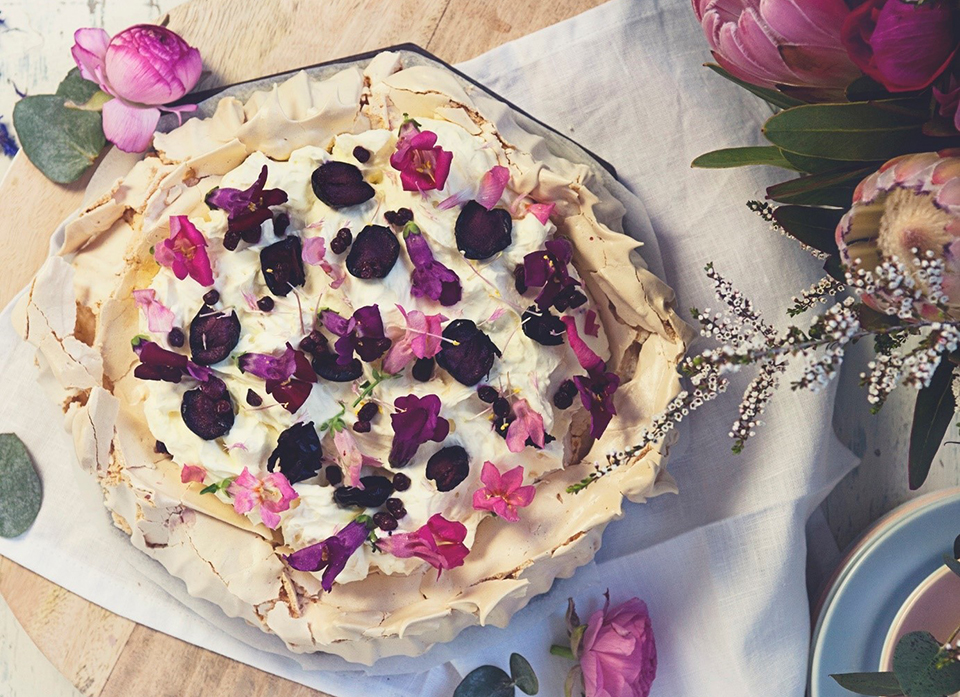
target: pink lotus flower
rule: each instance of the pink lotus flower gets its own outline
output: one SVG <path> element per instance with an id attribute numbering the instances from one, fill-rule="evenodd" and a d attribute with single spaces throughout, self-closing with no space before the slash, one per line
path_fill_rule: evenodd
<path id="1" fill-rule="evenodd" d="M 436 145 L 437 135 L 430 131 L 421 131 L 416 121 L 408 118 L 400 127 L 397 149 L 390 159 L 391 166 L 400 172 L 402 186 L 405 191 L 426 191 L 443 189 L 448 176 L 453 154 Z"/>
<path id="2" fill-rule="evenodd" d="M 537 448 L 543 448 L 545 444 L 545 433 L 542 415 L 533 410 L 525 399 L 519 399 L 513 403 L 512 408 L 515 419 L 510 423 L 506 435 L 506 441 L 509 451 L 516 453 L 523 451 L 527 444 L 528 438 Z"/>
<path id="3" fill-rule="evenodd" d="M 854 9 L 843 23 L 841 33 L 843 42 L 852 60 L 869 76 L 880 83 L 891 92 L 913 91 L 926 88 L 948 67 L 957 50 L 957 35 L 955 29 L 957 11 L 952 4 L 941 0 L 933 0 L 921 4 L 905 2 L 901 0 L 867 0 Z"/>
<path id="4" fill-rule="evenodd" d="M 197 465 L 184 464 L 181 470 L 181 482 L 185 484 L 191 482 L 201 483 L 205 480 L 207 473 L 204 467 Z"/>
<path id="5" fill-rule="evenodd" d="M 321 585 L 325 591 L 330 592 L 336 577 L 345 567 L 348 560 L 363 544 L 368 535 L 367 526 L 354 520 L 334 535 L 322 541 L 299 550 L 283 558 L 293 568 L 301 571 L 316 572 L 323 570 Z"/>
<path id="6" fill-rule="evenodd" d="M 292 501 L 299 497 L 284 475 L 278 472 L 255 476 L 245 467 L 229 486 L 226 492 L 233 497 L 234 510 L 240 514 L 245 514 L 259 507 L 260 517 L 264 524 L 271 529 L 276 529 L 280 523 L 279 513 L 288 510 Z"/>
<path id="7" fill-rule="evenodd" d="M 633 598 L 611 609 L 608 596 L 603 609 L 596 611 L 589 619 L 577 652 L 583 676 L 586 697 L 647 697 L 656 675 L 657 665 L 656 646 L 647 606 L 640 599 Z"/>
<path id="8" fill-rule="evenodd" d="M 95 82 L 113 98 L 104 104 L 102 114 L 104 136 L 123 150 L 129 152 L 142 152 L 148 148 L 162 111 L 179 112 L 195 110 L 195 105 L 176 107 L 162 107 L 181 98 L 196 85 L 202 70 L 202 61 L 198 51 L 169 29 L 154 25 L 142 24 L 130 27 L 111 38 L 103 29 L 87 28 L 77 30 L 74 35 L 75 42 L 71 52 L 83 78 Z"/>
<path id="9" fill-rule="evenodd" d="M 137 306 L 143 311 L 147 320 L 148 328 L 151 332 L 158 332 L 169 333 L 174 325 L 175 317 L 174 313 L 156 298 L 156 291 L 152 289 L 133 290 L 133 296 Z"/>
<path id="10" fill-rule="evenodd" d="M 377 547 L 383 552 L 401 558 L 418 557 L 438 569 L 438 577 L 442 570 L 455 568 L 462 565 L 470 550 L 462 543 L 466 537 L 466 527 L 460 522 L 447 520 L 440 514 L 434 514 L 426 524 L 414 532 L 398 533 L 378 540 Z"/>
<path id="11" fill-rule="evenodd" d="M 345 275 L 341 269 L 332 265 L 326 258 L 326 247 L 324 238 L 319 236 L 314 237 L 302 238 L 302 258 L 303 262 L 311 266 L 319 266 L 331 280 L 330 288 L 335 290 L 341 286 L 345 279 Z"/>
<path id="12" fill-rule="evenodd" d="M 186 216 L 170 216 L 170 237 L 156 245 L 153 258 L 161 265 L 172 269 L 179 281 L 185 279 L 188 275 L 203 286 L 212 286 L 214 281 L 210 261 L 206 250 L 207 242 L 204 236 Z"/>
<path id="13" fill-rule="evenodd" d="M 443 314 L 427 315 L 417 310 L 406 311 L 402 306 L 397 305 L 405 320 L 407 325 L 405 332 L 401 337 L 395 339 L 390 349 L 384 357 L 382 367 L 384 371 L 391 374 L 400 372 L 415 358 L 432 358 L 439 352 L 442 345 L 441 323 L 447 319 Z"/>
<path id="14" fill-rule="evenodd" d="M 505 520 L 511 522 L 519 521 L 518 508 L 527 507 L 533 501 L 536 491 L 533 485 L 522 486 L 524 475 L 523 466 L 518 466 L 502 474 L 492 462 L 486 461 L 481 471 L 481 480 L 485 486 L 473 493 L 473 509 L 491 511 Z"/>
<path id="15" fill-rule="evenodd" d="M 842 97 L 844 89 L 860 74 L 840 42 L 840 28 L 850 11 L 843 0 L 693 0 L 693 6 L 717 62 L 735 77 L 758 86 L 795 92 L 800 96 L 817 101 Z"/>
<path id="16" fill-rule="evenodd" d="M 361 470 L 362 466 L 382 467 L 382 463 L 377 459 L 366 455 L 361 452 L 353 435 L 346 428 L 336 431 L 333 438 L 338 455 L 340 465 L 345 470 L 347 483 L 351 486 L 361 489 L 365 488 L 361 481 Z"/>

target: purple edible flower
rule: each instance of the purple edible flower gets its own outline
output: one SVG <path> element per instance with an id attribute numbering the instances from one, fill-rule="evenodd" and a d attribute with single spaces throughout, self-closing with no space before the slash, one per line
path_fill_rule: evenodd
<path id="1" fill-rule="evenodd" d="M 451 306 L 459 302 L 462 296 L 462 289 L 460 279 L 456 273 L 435 259 L 426 240 L 415 223 L 409 221 L 402 232 L 407 250 L 413 265 L 411 294 L 415 297 L 425 297 L 439 301 L 442 306 Z"/>
<path id="2" fill-rule="evenodd" d="M 250 243 L 259 242 L 261 234 L 261 224 L 272 217 L 270 207 L 285 203 L 289 196 L 281 189 L 264 189 L 269 168 L 264 164 L 256 181 L 248 188 L 244 190 L 223 187 L 214 189 L 206 197 L 207 205 L 226 211 L 228 218 L 228 230 L 224 240 L 224 246 L 229 250 L 234 250 L 241 238 Z"/>
<path id="3" fill-rule="evenodd" d="M 243 372 L 252 374 L 263 379 L 283 382 L 290 378 L 296 370 L 296 352 L 288 343 L 286 349 L 280 357 L 259 353 L 246 353 L 241 355 L 238 360 L 239 369 Z"/>
<path id="4" fill-rule="evenodd" d="M 430 131 L 421 131 L 416 121 L 407 118 L 400 127 L 396 151 L 390 158 L 390 165 L 401 173 L 402 188 L 406 191 L 418 191 L 443 190 L 450 170 L 453 154 L 437 145 L 437 134 Z"/>
<path id="5" fill-rule="evenodd" d="M 580 395 L 582 404 L 589 412 L 591 416 L 591 436 L 596 439 L 602 435 L 613 416 L 617 414 L 613 400 L 613 396 L 620 383 L 620 377 L 614 373 L 598 371 L 584 376 L 574 376 L 573 381 Z"/>
<path id="6" fill-rule="evenodd" d="M 330 592 L 336 577 L 344 569 L 349 558 L 362 546 L 368 535 L 367 526 L 354 520 L 333 536 L 313 545 L 303 548 L 283 558 L 294 569 L 307 572 L 317 572 L 324 569 L 321 581 L 321 585 L 325 591 Z"/>
<path id="7" fill-rule="evenodd" d="M 284 379 L 266 379 L 265 388 L 267 393 L 279 402 L 289 413 L 296 413 L 308 397 L 317 378 L 309 360 L 303 352 L 298 350 L 293 350 L 288 346 L 288 352 L 292 350 L 293 354 L 294 369 L 291 375 Z M 286 354 L 280 360 L 285 360 Z"/>
<path id="8" fill-rule="evenodd" d="M 366 362 L 370 362 L 382 356 L 391 346 L 391 340 L 385 337 L 383 324 L 378 305 L 374 304 L 357 309 L 351 318 L 347 319 L 330 310 L 321 311 L 321 319 L 326 329 L 339 337 L 334 346 L 335 350 L 338 355 L 337 362 L 341 365 L 348 365 L 352 361 L 355 352 Z"/>
<path id="9" fill-rule="evenodd" d="M 188 376 L 202 382 L 208 380 L 211 374 L 210 369 L 196 364 L 189 360 L 185 355 L 164 349 L 154 342 L 146 340 L 140 340 L 133 344 L 133 349 L 140 359 L 141 363 L 134 369 L 134 377 L 141 379 L 179 383 L 184 376 Z"/>
<path id="10" fill-rule="evenodd" d="M 536 299 L 536 303 L 542 310 L 552 306 L 560 293 L 567 288 L 575 288 L 581 284 L 569 275 L 568 266 L 572 259 L 572 247 L 568 239 L 556 238 L 545 243 L 545 249 L 527 254 L 523 261 L 524 283 L 529 287 L 542 287 Z"/>
<path id="11" fill-rule="evenodd" d="M 397 410 L 391 417 L 391 424 L 395 433 L 388 459 L 389 464 L 394 467 L 402 467 L 408 464 L 417 451 L 420 445 L 429 441 L 442 442 L 449 433 L 449 422 L 439 415 L 441 407 L 441 400 L 436 394 L 430 394 L 421 398 L 412 394 L 395 399 L 394 405 Z"/>
<path id="12" fill-rule="evenodd" d="M 7 157 L 14 157 L 20 149 L 16 141 L 9 131 L 7 124 L 0 121 L 0 148 Z"/>

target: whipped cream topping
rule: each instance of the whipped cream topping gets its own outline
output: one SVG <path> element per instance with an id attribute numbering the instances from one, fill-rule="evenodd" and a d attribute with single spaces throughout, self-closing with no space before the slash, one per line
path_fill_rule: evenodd
<path id="1" fill-rule="evenodd" d="M 318 379 L 304 405 L 292 415 L 265 393 L 263 379 L 240 372 L 235 358 L 247 352 L 281 355 L 287 343 L 294 346 L 317 325 L 317 310 L 325 307 L 347 317 L 360 307 L 378 304 L 388 336 L 397 338 L 406 326 L 398 307 L 474 321 L 503 353 L 482 383 L 524 400 L 543 417 L 545 431 L 557 438 L 541 450 L 531 447 L 511 454 L 504 439 L 494 432 L 488 406 L 477 397 L 476 387 L 465 387 L 437 366 L 430 382 L 415 381 L 407 367 L 398 377 L 380 383 L 372 396 L 382 407 L 369 433 L 352 433 L 362 453 L 380 460 L 389 477 L 387 457 L 394 436 L 389 416 L 396 397 L 436 394 L 443 404 L 440 414 L 451 422 L 451 433 L 443 442 L 422 444 L 412 462 L 402 470 L 413 482 L 408 490 L 394 494 L 407 509 L 395 532 L 415 531 L 437 512 L 467 527 L 466 545 L 471 548 L 477 527 L 488 512 L 473 510 L 472 499 L 484 461 L 490 460 L 503 471 L 522 464 L 527 485 L 563 466 L 572 456 L 569 439 L 571 418 L 580 406 L 561 411 L 553 406 L 552 397 L 562 380 L 583 372 L 568 344 L 543 347 L 521 331 L 519 314 L 533 302 L 515 291 L 513 269 L 556 232 L 529 213 L 513 220 L 513 243 L 499 255 L 484 261 L 467 261 L 456 248 L 454 230 L 460 207 L 441 211 L 436 204 L 455 192 L 475 189 L 480 179 L 494 165 L 510 166 L 497 141 L 469 133 L 461 125 L 438 119 L 418 119 L 423 129 L 436 133 L 438 145 L 454 154 L 451 170 L 443 191 L 409 192 L 402 189 L 399 173 L 388 164 L 398 142 L 395 131 L 377 130 L 337 136 L 331 152 L 310 146 L 294 150 L 287 161 L 276 161 L 256 152 L 222 178 L 208 177 L 200 186 L 247 189 L 265 164 L 268 169 L 266 187 L 285 190 L 289 201 L 271 210 L 289 214 L 288 235 L 325 238 L 328 259 L 346 278 L 338 290 L 330 287 L 331 278 L 318 266 L 305 265 L 306 283 L 284 297 L 272 297 L 260 271 L 259 250 L 279 240 L 269 219 L 263 224 L 261 242 L 229 251 L 222 246 L 228 218 L 220 209 L 190 219 L 206 237 L 219 299 L 216 309 L 237 312 L 241 326 L 240 340 L 229 358 L 211 367 L 225 382 L 238 412 L 232 429 L 224 436 L 207 442 L 188 429 L 180 414 L 182 396 L 195 383 L 142 382 L 144 409 L 151 432 L 162 442 L 178 465 L 202 465 L 208 472 L 207 484 L 240 474 L 245 467 L 254 473 L 267 472 L 267 461 L 281 433 L 297 422 L 320 424 L 342 412 L 348 428 L 356 421 L 357 383 L 336 383 Z M 411 263 L 403 246 L 397 263 L 384 279 L 361 280 L 347 273 L 343 255 L 332 254 L 330 243 L 340 228 L 349 228 L 354 236 L 367 224 L 386 225 L 384 213 L 408 207 L 437 260 L 458 274 L 464 291 L 460 302 L 451 307 L 411 295 Z M 293 485 L 300 498 L 281 516 L 280 533 L 294 551 L 332 536 L 364 510 L 337 505 L 322 474 Z M 311 172 L 330 159 L 356 165 L 377 194 L 364 204 L 335 210 L 318 200 L 311 189 Z M 178 280 L 170 269 L 160 267 L 150 286 L 175 316 L 175 325 L 186 329 L 203 304 L 202 296 L 210 290 L 190 278 Z M 441 493 L 425 475 L 425 464 L 433 452 L 459 444 L 469 453 L 470 475 L 452 491 Z M 425 563 L 416 558 L 400 559 L 363 545 L 336 579 L 339 584 L 365 578 L 373 568 L 388 574 L 407 574 Z M 332 433 L 319 431 L 325 464 L 337 462 Z M 602 358 L 610 355 L 602 331 L 599 337 L 582 336 Z M 249 301 L 271 295 L 276 307 L 265 313 Z M 249 407 L 245 398 L 249 388 L 264 398 L 261 407 Z M 358 163 L 352 153 L 358 145 L 372 153 L 367 163 Z M 150 333 L 142 317 L 140 331 L 167 348 L 166 336 Z M 498 206 L 507 208 L 516 196 L 509 184 Z M 567 313 L 579 317 L 591 307 L 591 302 Z M 367 379 L 380 360 L 363 366 Z M 223 491 L 213 494 L 230 504 L 231 498 Z M 365 467 L 363 474 L 377 474 L 379 468 Z M 256 509 L 247 516 L 259 523 Z M 511 182 L 521 175 L 511 170 Z"/>

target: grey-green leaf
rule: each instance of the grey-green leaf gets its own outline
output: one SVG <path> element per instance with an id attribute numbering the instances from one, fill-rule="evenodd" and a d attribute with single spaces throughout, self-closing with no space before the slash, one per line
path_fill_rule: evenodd
<path id="1" fill-rule="evenodd" d="M 58 87 L 56 94 L 65 98 L 78 105 L 82 105 L 88 102 L 100 89 L 98 84 L 87 80 L 81 76 L 78 68 L 73 68 L 61 82 Z"/>
<path id="2" fill-rule="evenodd" d="M 860 673 L 834 674 L 830 676 L 843 688 L 858 694 L 881 697 L 889 697 L 903 695 L 902 689 L 893 672 L 882 672 L 880 673 Z"/>
<path id="3" fill-rule="evenodd" d="M 785 158 L 781 150 L 773 146 L 751 146 L 722 149 L 706 153 L 698 157 L 692 162 L 691 166 L 699 168 L 730 168 L 753 165 L 768 165 L 796 171 L 796 167 Z"/>
<path id="4" fill-rule="evenodd" d="M 827 172 L 803 176 L 767 188 L 767 198 L 778 202 L 812 206 L 833 206 L 846 209 L 850 207 L 856 184 L 874 170 L 866 168 L 851 171 Z"/>
<path id="5" fill-rule="evenodd" d="M 940 644 L 934 636 L 927 632 L 911 632 L 903 637 L 897 644 L 894 654 L 894 671 L 904 693 L 913 697 L 941 697 L 960 691 L 960 663 L 942 656 Z"/>
<path id="6" fill-rule="evenodd" d="M 14 434 L 0 434 L 0 537 L 11 538 L 20 535 L 30 527 L 36 518 L 40 508 L 42 497 L 42 488 L 40 478 L 22 441 Z"/>
<path id="7" fill-rule="evenodd" d="M 469 673 L 455 689 L 453 697 L 515 697 L 514 684 L 509 675 L 501 669 L 494 666 L 487 665 L 481 666 Z"/>
<path id="8" fill-rule="evenodd" d="M 774 212 L 774 216 L 779 225 L 790 235 L 802 243 L 828 254 L 835 254 L 839 251 L 835 239 L 835 230 L 843 214 L 842 210 L 791 205 L 777 206 Z"/>
<path id="9" fill-rule="evenodd" d="M 908 480 L 911 491 L 918 488 L 925 482 L 933 460 L 953 419 L 956 409 L 956 404 L 952 388 L 954 364 L 943 356 L 933 375 L 929 385 L 918 390 L 910 436 L 908 462 Z"/>
<path id="10" fill-rule="evenodd" d="M 536 695 L 539 690 L 539 684 L 538 679 L 532 667 L 525 657 L 517 653 L 513 653 L 510 657 L 510 667 L 512 679 L 518 688 L 527 695 Z"/>
<path id="11" fill-rule="evenodd" d="M 69 108 L 65 106 L 65 98 L 60 95 L 39 95 L 22 98 L 14 107 L 13 122 L 25 154 L 42 173 L 54 182 L 68 183 L 78 179 L 95 160 L 106 143 L 103 133 L 100 113 Z"/>
<path id="12" fill-rule="evenodd" d="M 739 79 L 735 77 L 718 65 L 709 63 L 705 66 L 733 83 L 754 94 L 770 104 L 777 107 L 785 109 L 804 104 L 801 100 L 791 97 L 775 90 L 756 86 Z"/>

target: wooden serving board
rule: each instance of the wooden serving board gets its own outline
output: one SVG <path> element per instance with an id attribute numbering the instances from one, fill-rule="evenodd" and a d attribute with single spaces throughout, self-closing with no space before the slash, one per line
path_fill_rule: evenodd
<path id="1" fill-rule="evenodd" d="M 451 64 L 468 59 L 497 46 L 602 4 L 601 0 L 342 0 L 193 0 L 177 7 L 161 19 L 201 51 L 208 74 L 197 89 L 234 83 L 403 42 L 417 43 Z M 49 660 L 87 697 L 186 696 L 304 697 L 322 694 L 152 630 L 110 613 L 0 556 L 0 591 L 25 629 Z M 80 204 L 87 178 L 67 187 L 50 183 L 19 153 L 0 187 L 0 258 L 5 262 L 0 281 L 0 307 L 6 304 L 32 277 L 47 254 L 49 238 L 60 221 Z"/>

